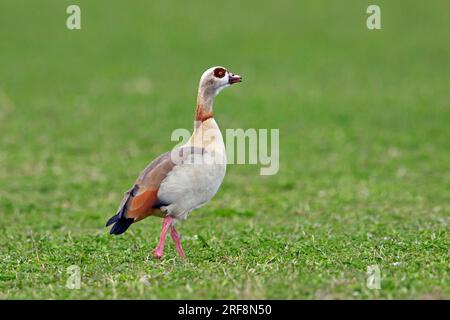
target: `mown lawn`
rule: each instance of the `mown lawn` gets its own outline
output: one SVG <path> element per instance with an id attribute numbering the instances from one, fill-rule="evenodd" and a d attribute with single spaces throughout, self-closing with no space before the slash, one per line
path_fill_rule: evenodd
<path id="1" fill-rule="evenodd" d="M 450 298 L 449 266 L 450 158 L 450 1 L 375 1 L 382 9 L 382 31 L 369 31 L 365 24 L 368 1 L 95 1 L 0 1 L 0 299 L 151 298 L 236 298 L 307 299 Z M 111 237 L 104 225 L 135 178 L 149 161 L 175 144 L 169 138 L 174 128 L 192 128 L 198 78 L 207 67 L 220 64 L 243 76 L 245 82 L 223 92 L 215 103 L 216 118 L 221 128 L 280 128 L 280 173 L 261 177 L 258 165 L 230 165 L 223 186 L 212 201 L 179 226 L 189 260 L 180 261 L 170 240 L 163 261 L 153 260 L 150 254 L 158 239 L 161 221 L 155 218 L 144 220 L 119 237 Z M 70 31 L 65 28 L 66 6 L 76 3 L 82 10 L 82 30 Z M 80 266 L 83 280 L 79 291 L 66 288 L 67 266 Z M 366 269 L 373 264 L 381 269 L 381 290 L 371 290 L 366 287 Z"/>

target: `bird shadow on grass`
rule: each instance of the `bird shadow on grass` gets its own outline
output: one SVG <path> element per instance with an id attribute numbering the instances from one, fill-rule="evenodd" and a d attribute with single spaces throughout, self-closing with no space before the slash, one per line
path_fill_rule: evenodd
<path id="1" fill-rule="evenodd" d="M 211 214 L 212 216 L 229 217 L 237 216 L 242 217 L 253 217 L 256 213 L 250 210 L 238 210 L 230 208 L 222 208 L 214 210 Z"/>

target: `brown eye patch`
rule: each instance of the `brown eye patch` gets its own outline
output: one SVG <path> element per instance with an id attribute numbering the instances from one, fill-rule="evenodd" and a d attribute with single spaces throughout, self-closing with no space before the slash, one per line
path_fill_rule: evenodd
<path id="1" fill-rule="evenodd" d="M 218 78 L 223 78 L 225 76 L 226 70 L 222 68 L 218 68 L 214 69 L 214 76 Z"/>

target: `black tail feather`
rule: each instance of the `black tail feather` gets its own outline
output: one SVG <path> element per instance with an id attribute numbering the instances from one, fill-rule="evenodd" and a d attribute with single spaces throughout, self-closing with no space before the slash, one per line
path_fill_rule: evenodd
<path id="1" fill-rule="evenodd" d="M 114 225 L 113 226 L 110 231 L 110 234 L 119 235 L 125 232 L 134 221 L 134 219 L 132 218 L 118 218 Z"/>
<path id="2" fill-rule="evenodd" d="M 125 213 L 127 209 L 129 202 L 134 195 L 139 186 L 135 185 L 134 184 L 133 188 L 128 191 L 122 202 L 116 215 L 112 217 L 107 221 L 106 226 L 107 227 L 114 224 L 109 233 L 117 235 L 121 234 L 126 231 L 129 227 L 135 220 L 132 218 L 126 218 Z"/>
<path id="3" fill-rule="evenodd" d="M 107 227 L 116 222 L 119 220 L 119 215 L 117 214 L 113 216 L 107 221 L 107 222 L 105 226 L 106 227 Z"/>

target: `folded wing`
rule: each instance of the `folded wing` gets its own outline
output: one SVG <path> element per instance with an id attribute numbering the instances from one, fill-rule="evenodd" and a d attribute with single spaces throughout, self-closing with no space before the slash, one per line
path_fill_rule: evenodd
<path id="1" fill-rule="evenodd" d="M 181 164 L 192 154 L 202 154 L 205 152 L 203 148 L 193 147 L 184 147 L 163 154 L 150 163 L 139 176 L 134 185 L 130 190 L 126 192 L 116 214 L 108 220 L 106 226 L 114 224 L 110 231 L 111 234 L 120 234 L 126 231 L 132 223 L 143 219 L 153 214 L 160 214 L 159 207 L 163 205 L 171 205 L 166 203 L 161 203 L 157 196 L 160 185 L 174 167 Z"/>

